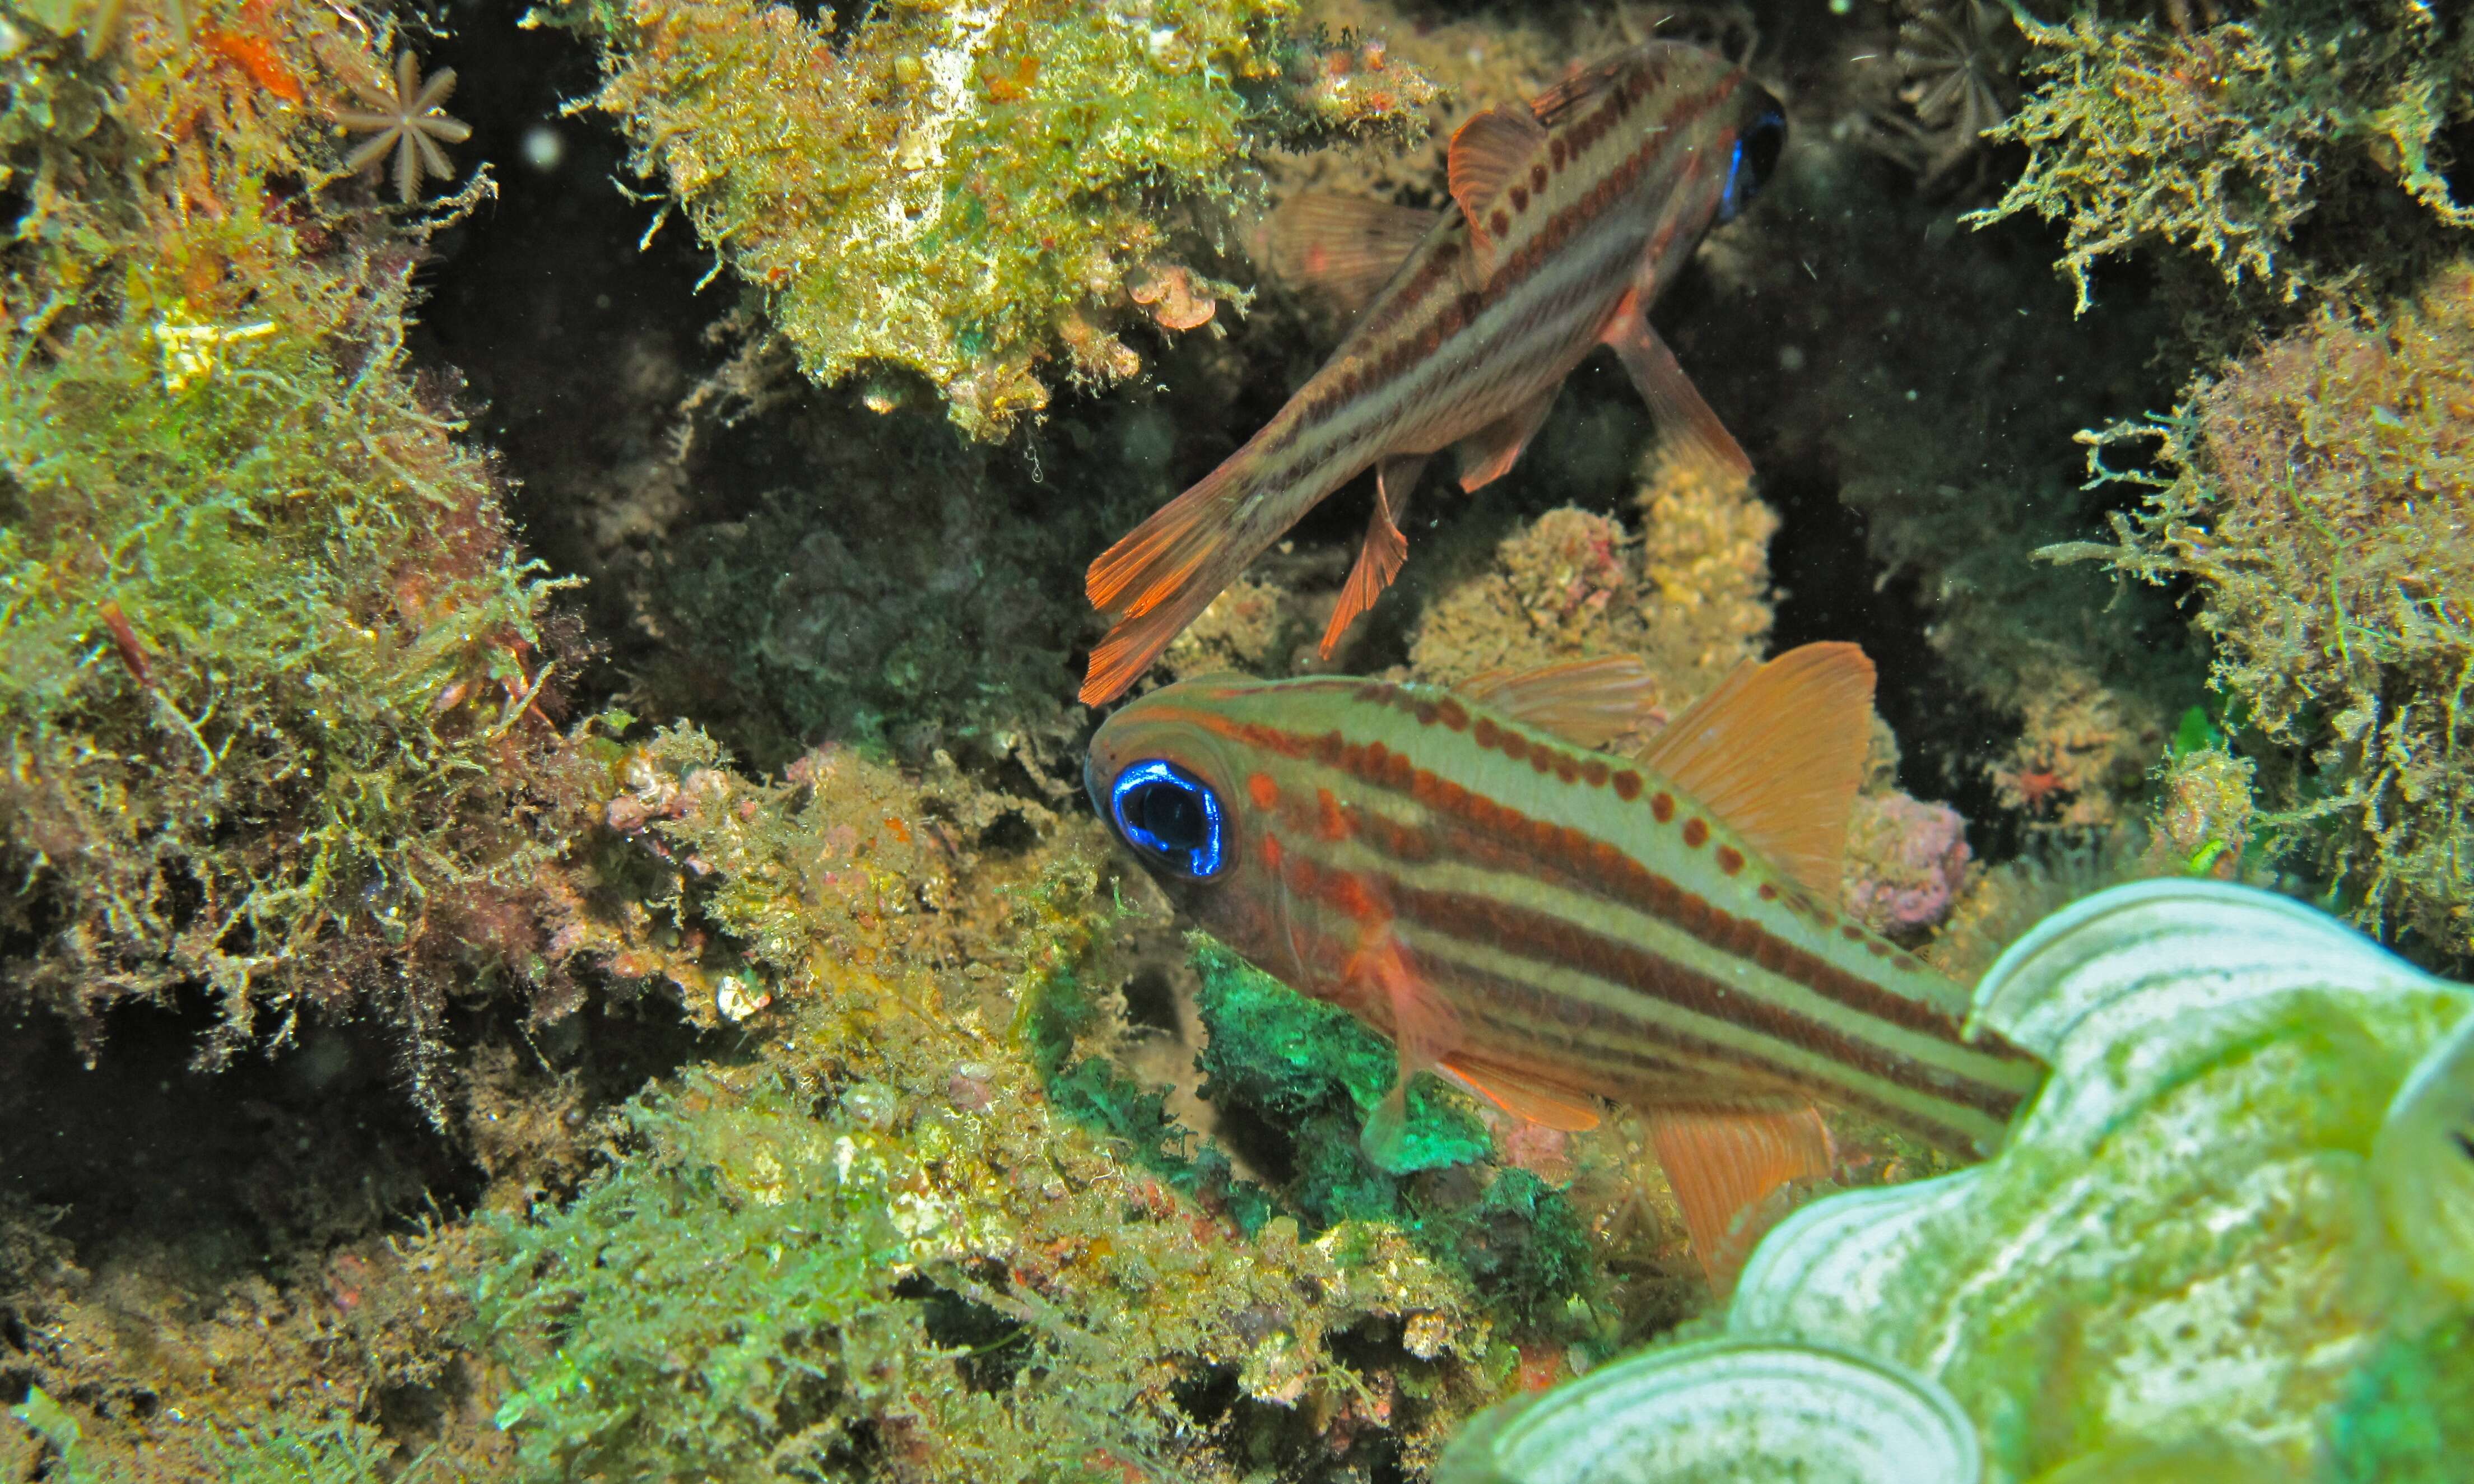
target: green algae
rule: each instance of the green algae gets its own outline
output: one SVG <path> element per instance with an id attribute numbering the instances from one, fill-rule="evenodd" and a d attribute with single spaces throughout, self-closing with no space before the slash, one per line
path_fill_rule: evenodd
<path id="1" fill-rule="evenodd" d="M 566 0 L 536 15 L 581 28 L 601 45 L 606 82 L 594 104 L 621 118 L 636 145 L 635 169 L 663 182 L 707 241 L 754 290 L 812 377 L 832 383 L 871 363 L 910 369 L 932 381 L 965 432 L 991 440 L 1046 404 L 1054 379 L 1104 384 L 1132 374 L 1142 358 L 1112 330 L 1139 315 L 1181 330 L 1208 320 L 1217 299 L 1246 296 L 1173 259 L 1172 229 L 1181 208 L 1218 225 L 1250 180 L 1245 161 L 1261 145 L 1334 132 L 1396 132 L 1401 103 L 1338 118 L 1279 107 L 1272 95 L 1295 46 L 1290 0 L 1178 0 L 1094 7 L 1058 0 L 902 0 L 870 9 L 851 29 L 752 0 Z"/>
<path id="2" fill-rule="evenodd" d="M 9 314 L 0 342 L 0 839 L 12 886 L 0 917 L 31 956 L 12 968 L 13 990 L 73 1018 L 90 1043 L 112 1004 L 204 984 L 223 1010 L 209 1054 L 230 1055 L 270 1011 L 286 1030 L 305 1007 L 374 1009 L 401 1037 L 417 1096 L 437 1112 L 437 1034 L 448 993 L 480 975 L 555 998 L 567 992 L 539 948 L 532 876 L 564 847 L 578 779 L 564 738 L 548 720 L 575 648 L 549 607 L 558 583 L 517 553 L 484 462 L 459 442 L 453 409 L 415 389 L 401 344 L 415 252 L 429 229 L 307 187 L 321 158 L 288 108 L 148 27 L 127 36 L 127 71 L 30 33 L 7 59 L 0 166 L 24 204 L 0 262 Z M 338 70 L 373 65 L 330 16 L 255 35 L 293 88 L 330 102 L 345 96 Z"/>
<path id="3" fill-rule="evenodd" d="M 2065 253 L 2057 265 L 2072 280 L 2081 311 L 2090 305 L 2090 275 L 2098 259 L 2153 243 L 2204 254 L 2229 283 L 2263 282 L 2289 301 L 2308 287 L 2333 287 L 2357 275 L 2372 241 L 2359 229 L 2337 246 L 2295 251 L 2308 219 L 2342 213 L 2365 182 L 2384 179 L 2445 228 L 2474 227 L 2474 210 L 2450 194 L 2442 132 L 2465 118 L 2467 80 L 2474 79 L 2474 40 L 2415 0 L 2307 0 L 2195 30 L 2156 20 L 2110 21 L 2090 9 L 2053 25 L 2017 14 L 2033 49 L 2026 70 L 2045 82 L 1989 138 L 2026 144 L 2030 163 L 1998 205 L 1971 219 L 1981 225 L 2026 211 L 2065 223 Z"/>
<path id="4" fill-rule="evenodd" d="M 1151 1094 L 1123 1078 L 1080 1072 L 1105 1045 L 1124 907 L 1078 847 L 1045 846 L 1026 867 L 982 862 L 965 893 L 943 817 L 967 811 L 851 748 L 819 748 L 773 782 L 739 775 L 700 733 L 662 731 L 617 761 L 612 815 L 658 876 L 578 919 L 576 951 L 675 993 L 702 1017 L 750 1036 L 739 1065 L 709 1062 L 630 1104 L 606 1166 L 577 1197 L 496 1225 L 496 1256 L 473 1280 L 474 1341 L 510 1378 L 494 1405 L 532 1477 L 638 1471 L 688 1456 L 712 1478 L 770 1476 L 770 1469 L 925 1481 L 1235 1476 L 1233 1459 L 1256 1452 L 1308 1474 L 1366 1447 L 1431 1449 L 1443 1425 L 1492 1392 L 1508 1364 L 1468 1279 L 1388 1224 L 1346 1220 L 1311 1234 L 1279 1214 L 1244 1229 L 1220 1189 L 1177 1178 L 1157 1156 L 1184 1148 Z M 1245 1425 L 1204 1431 L 1182 1400 L 1227 1386 L 1246 1401 Z M 1327 1427 L 1346 1436 L 1309 1467 Z"/>
<path id="5" fill-rule="evenodd" d="M 2465 805 L 2474 789 L 2465 762 L 2474 728 L 2462 706 L 2474 657 L 2474 621 L 2462 597 L 2474 578 L 2474 547 L 2464 536 L 2474 466 L 2464 434 L 2474 408 L 2474 267 L 2460 263 L 2436 275 L 2417 299 L 2380 318 L 2334 309 L 2199 383 L 2173 417 L 2088 435 L 2101 458 L 2110 445 L 2153 440 L 2164 475 L 2098 474 L 2149 486 L 2142 508 L 2116 521 L 2117 545 L 2057 547 L 2056 557 L 2099 560 L 2150 582 L 2195 581 L 2203 601 L 2195 624 L 2214 643 L 2212 684 L 2244 721 L 2237 744 L 2255 754 L 2258 850 L 2309 870 L 2351 918 L 2445 958 L 2474 948 L 2474 849 Z"/>
<path id="6" fill-rule="evenodd" d="M 1286 1134 L 1294 1169 L 1276 1194 L 1315 1229 L 1345 1222 L 1383 1221 L 1399 1225 L 1435 1259 L 1458 1264 L 1488 1302 L 1524 1328 L 1558 1327 L 1570 1302 L 1595 1289 L 1601 1277 L 1586 1232 L 1566 1195 L 1526 1169 L 1496 1167 L 1491 1131 L 1426 1077 L 1412 1083 L 1400 1154 L 1389 1167 L 1377 1167 L 1361 1149 L 1361 1128 L 1398 1078 L 1398 1053 L 1347 1011 L 1297 993 L 1200 933 L 1192 936 L 1192 959 L 1201 981 L 1196 1007 L 1210 1038 L 1200 1059 L 1207 1101 Z"/>
<path id="7" fill-rule="evenodd" d="M 1319 1126 L 1336 1117 L 1346 1126 L 1346 1143 L 1353 1148 L 1360 1127 L 1398 1079 L 1397 1051 L 1343 1009 L 1307 998 L 1250 966 L 1207 937 L 1193 938 L 1193 961 L 1201 982 L 1196 1007 L 1211 1036 L 1201 1059 L 1208 1097 L 1225 1096 L 1287 1126 L 1307 1126 L 1325 1135 L 1339 1131 Z M 1409 1089 L 1407 1125 L 1399 1156 L 1384 1174 L 1398 1176 L 1471 1162 L 1490 1153 L 1492 1137 L 1473 1117 L 1445 1099 L 1433 1080 L 1419 1080 Z"/>

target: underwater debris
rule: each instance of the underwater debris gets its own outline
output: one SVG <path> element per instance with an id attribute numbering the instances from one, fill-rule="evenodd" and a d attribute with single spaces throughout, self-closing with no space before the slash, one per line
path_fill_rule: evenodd
<path id="1" fill-rule="evenodd" d="M 1252 188 L 1251 153 L 1302 128 L 1368 134 L 1418 117 L 1405 91 L 1347 114 L 1284 108 L 1269 97 L 1285 71 L 1293 9 L 1285 0 L 1116 0 L 1096 9 L 1064 0 L 1000 0 L 977 8 L 897 0 L 838 30 L 833 15 L 746 0 L 562 0 L 536 15 L 583 30 L 602 48 L 604 85 L 594 105 L 618 117 L 635 145 L 634 169 L 663 182 L 708 244 L 750 285 L 812 378 L 831 384 L 871 362 L 915 369 L 944 393 L 952 420 L 973 437 L 994 441 L 1049 401 L 1048 358 L 1064 351 L 1074 375 L 1100 382 L 1131 374 L 1141 358 L 1112 334 L 1138 311 L 1129 292 L 1189 223 L 1208 229 Z M 1185 268 L 1189 287 L 1160 324 L 1192 328 L 1206 299 L 1245 308 L 1246 293 Z"/>
<path id="2" fill-rule="evenodd" d="M 445 68 L 424 79 L 410 51 L 397 54 L 391 90 L 348 71 L 344 80 L 370 109 L 335 110 L 332 116 L 343 130 L 375 134 L 346 157 L 341 169 L 347 174 L 356 173 L 393 154 L 390 175 L 400 203 L 409 206 L 419 199 L 424 177 L 451 181 L 454 171 L 441 145 L 465 143 L 471 136 L 471 126 L 447 114 L 444 106 L 457 82 L 454 68 Z"/>
<path id="3" fill-rule="evenodd" d="M 6 166 L 24 202 L 8 255 L 7 376 L 0 384 L 0 855 L 7 863 L 8 999 L 67 1015 L 91 1047 L 109 1007 L 203 985 L 221 1010 L 205 1056 L 220 1058 L 313 1010 L 371 1013 L 393 1029 L 414 1098 L 444 1117 L 440 1029 L 449 996 L 513 984 L 547 1014 L 574 1002 L 538 920 L 545 865 L 562 852 L 595 772 L 550 719 L 583 647 L 550 610 L 558 583 L 516 554 L 494 478 L 439 399 L 415 389 L 401 341 L 421 228 L 327 212 L 292 183 L 309 173 L 291 141 L 297 115 L 229 100 L 231 75 L 168 56 L 169 38 L 144 28 L 124 37 L 126 85 L 95 87 L 66 42 L 33 42 L 7 59 Z M 319 111 L 344 104 L 322 54 L 376 64 L 328 14 L 279 37 Z M 65 131 L 21 114 L 89 105 Z M 210 146 L 184 121 L 200 112 L 216 120 Z"/>
<path id="4" fill-rule="evenodd" d="M 2026 70 L 2044 82 L 1990 138 L 2025 143 L 2032 155 L 2025 172 L 1996 206 L 1968 218 L 1979 227 L 2026 211 L 2065 224 L 2065 253 L 2055 265 L 2073 281 L 2079 311 L 2090 306 L 2090 274 L 2098 260 L 2151 242 L 2204 253 L 2229 284 L 2264 282 L 2289 302 L 2309 286 L 2337 286 L 2366 255 L 2365 242 L 2321 255 L 2295 251 L 2302 223 L 2356 190 L 2355 180 L 2386 178 L 2448 229 L 2474 228 L 2474 207 L 2452 198 L 2441 133 L 2465 116 L 2468 81 L 2474 81 L 2474 37 L 2418 0 L 2316 0 L 2309 4 L 2263 7 L 2254 17 L 2194 30 L 2149 20 L 2116 22 L 2086 12 L 2054 25 L 2019 12 L 2016 22 L 2034 47 Z M 2394 231 L 2372 227 L 2394 256 Z"/>
<path id="5" fill-rule="evenodd" d="M 2098 459 L 2121 443 L 2152 444 L 2170 478 L 2125 474 L 2156 486 L 2136 514 L 2115 519 L 2117 545 L 2073 544 L 2050 549 L 2056 559 L 2099 561 L 2151 582 L 2195 579 L 2202 599 L 2195 625 L 2214 642 L 2213 683 L 2243 721 L 2244 748 L 2258 765 L 2257 849 L 2312 868 L 2350 917 L 2384 932 L 2407 934 L 2442 957 L 2474 951 L 2474 838 L 2465 800 L 2474 797 L 2474 718 L 2462 710 L 2474 636 L 2463 595 L 2474 590 L 2474 547 L 2464 533 L 2474 506 L 2474 264 L 2460 263 L 2437 275 L 2416 301 L 2378 319 L 2334 307 L 2196 386 L 2172 418 L 2088 434 Z"/>

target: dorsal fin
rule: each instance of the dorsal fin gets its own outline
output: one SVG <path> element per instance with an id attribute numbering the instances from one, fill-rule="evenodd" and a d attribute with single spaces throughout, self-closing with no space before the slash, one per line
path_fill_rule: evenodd
<path id="1" fill-rule="evenodd" d="M 1869 737 L 1875 669 L 1857 645 L 1842 642 L 1803 645 L 1761 665 L 1741 665 L 1699 702 L 1662 730 L 1641 756 L 1641 763 L 1658 771 L 1827 904 L 1838 903 L 1847 820 L 1862 776 Z"/>
<path id="2" fill-rule="evenodd" d="M 1602 1120 L 1585 1096 L 1546 1087 L 1491 1066 L 1476 1065 L 1457 1055 L 1442 1058 L 1437 1065 L 1438 1073 L 1517 1118 L 1564 1132 L 1583 1132 L 1595 1129 Z"/>
<path id="3" fill-rule="evenodd" d="M 1466 698 L 1585 747 L 1603 747 L 1627 732 L 1645 730 L 1656 723 L 1657 680 L 1637 656 L 1618 654 L 1564 662 L 1521 671 L 1490 671 L 1453 688 Z"/>
<path id="4" fill-rule="evenodd" d="M 1603 92 L 1627 71 L 1640 62 L 1639 52 L 1626 53 L 1587 67 L 1577 67 L 1562 80 L 1531 100 L 1529 107 L 1533 116 L 1549 129 L 1560 123 L 1565 115 Z"/>
<path id="5" fill-rule="evenodd" d="M 1534 157 L 1544 144 L 1547 134 L 1525 105 L 1502 105 L 1472 115 L 1454 133 L 1447 155 L 1447 186 L 1467 221 L 1472 239 L 1482 251 L 1491 252 L 1493 234 L 1488 221 L 1498 198 L 1516 178 L 1525 177 Z"/>
<path id="6" fill-rule="evenodd" d="M 1265 226 L 1264 248 L 1274 274 L 1298 286 L 1322 293 L 1351 313 L 1366 305 L 1436 225 L 1442 213 L 1337 193 L 1308 191 L 1292 198 L 1275 211 Z"/>

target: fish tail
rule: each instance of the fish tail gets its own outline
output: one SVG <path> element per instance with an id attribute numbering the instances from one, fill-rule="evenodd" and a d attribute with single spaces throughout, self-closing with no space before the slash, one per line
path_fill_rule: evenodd
<path id="1" fill-rule="evenodd" d="M 1114 617 L 1113 625 L 1092 654 L 1079 700 L 1097 706 L 1122 693 L 1194 618 L 1294 521 L 1299 510 L 1270 499 L 1259 476 L 1251 442 L 1099 556 L 1086 572 L 1086 593 L 1095 609 Z"/>

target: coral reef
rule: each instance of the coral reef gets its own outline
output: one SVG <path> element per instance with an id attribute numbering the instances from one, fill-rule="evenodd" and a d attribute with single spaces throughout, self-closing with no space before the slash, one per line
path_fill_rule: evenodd
<path id="1" fill-rule="evenodd" d="M 867 362 L 913 369 L 937 386 L 956 423 L 976 438 L 1001 438 L 1020 416 L 1046 406 L 1053 378 L 1038 363 L 1062 355 L 1064 377 L 1102 384 L 1130 375 L 1141 359 L 1113 330 L 1139 316 L 1177 329 L 1206 323 L 1215 300 L 1244 293 L 1171 257 L 1170 203 L 1220 213 L 1244 186 L 1248 155 L 1278 139 L 1388 132 L 1431 90 L 1412 74 L 1394 86 L 1331 87 L 1339 55 L 1307 46 L 1300 86 L 1284 86 L 1298 42 L 1287 0 L 1191 0 L 1089 9 L 1058 0 L 1002 0 L 973 8 L 907 0 L 869 12 L 843 36 L 832 18 L 750 0 L 566 0 L 543 13 L 587 30 L 603 47 L 606 80 L 595 105 L 625 120 L 640 174 L 660 179 L 715 249 L 760 296 L 810 377 L 836 382 Z M 1380 51 L 1351 54 L 1338 76 L 1385 68 Z"/>
<path id="2" fill-rule="evenodd" d="M 1965 879 L 1972 853 L 1965 838 L 1965 821 L 1949 805 L 1927 803 L 1896 791 L 1858 795 L 1850 820 L 1845 900 L 1847 911 L 1877 933 L 1908 938 L 1940 923 L 1947 916 Z"/>
<path id="3" fill-rule="evenodd" d="M 2465 117 L 2468 82 L 2474 80 L 2474 39 L 2416 0 L 2307 0 L 2197 29 L 2152 20 L 2115 21 L 2086 10 L 2058 24 L 2018 17 L 2034 49 L 2027 71 L 2046 81 L 1992 136 L 2030 147 L 2028 169 L 1979 223 L 2028 211 L 2066 223 L 2065 254 L 2056 265 L 2073 280 L 2079 309 L 2090 304 L 2090 273 L 2098 259 L 2152 242 L 2204 253 L 2230 283 L 2252 278 L 2291 300 L 2306 286 L 2337 284 L 2356 270 L 2361 251 L 2296 251 L 2307 217 L 2345 214 L 2365 179 L 2384 178 L 2447 228 L 2474 227 L 2474 208 L 2452 198 L 2442 132 Z M 2353 250 L 2369 246 L 2359 232 L 2346 240 Z"/>
<path id="4" fill-rule="evenodd" d="M 2198 385 L 2171 419 L 2096 434 L 2100 446 L 2152 440 L 2166 471 L 2136 514 L 2116 519 L 2118 545 L 2063 547 L 2056 556 L 2100 559 L 2149 581 L 2192 580 L 2201 596 L 2196 624 L 2215 644 L 2213 683 L 2239 722 L 2235 744 L 2260 764 L 2257 848 L 2312 869 L 2355 920 L 2408 936 L 2444 956 L 2474 949 L 2466 804 L 2474 786 L 2464 759 L 2474 721 L 2462 715 L 2474 641 L 2462 596 L 2474 579 L 2474 551 L 2462 530 L 2474 502 L 2474 265 L 2461 263 L 2437 275 L 2418 299 L 2381 322 L 2334 308 Z"/>
<path id="5" fill-rule="evenodd" d="M 6 377 L 0 386 L 0 830 L 10 999 L 53 1007 L 95 1035 L 111 1005 L 204 984 L 224 1007 L 209 1052 L 222 1057 L 311 1006 L 377 1013 L 402 1037 L 417 1098 L 438 1108 L 436 1036 L 449 993 L 514 981 L 553 1013 L 573 992 L 540 948 L 535 873 L 563 848 L 589 775 L 550 719 L 582 646 L 551 619 L 552 582 L 517 553 L 484 462 L 457 441 L 450 404 L 405 367 L 401 322 L 425 223 L 391 221 L 352 189 L 311 190 L 327 156 L 300 108 L 336 109 L 383 50 L 328 12 L 276 15 L 246 6 L 216 23 L 251 39 L 258 68 L 231 66 L 135 14 L 102 62 L 24 22 L 8 57 L 0 148 L 19 212 L 6 256 Z"/>
<path id="6" fill-rule="evenodd" d="M 1448 685 L 1492 670 L 1515 670 L 1604 653 L 1637 653 L 1668 688 L 1660 702 L 1671 711 L 1705 691 L 1741 660 L 1759 656 L 1771 620 L 1767 547 L 1778 518 L 1746 485 L 1717 480 L 1651 453 L 1634 500 L 1642 516 L 1637 535 L 1617 518 L 1572 508 L 1551 511 L 1499 544 L 1491 569 L 1438 592 L 1424 606 L 1409 638 L 1409 670 L 1417 678 Z"/>
<path id="7" fill-rule="evenodd" d="M 758 1037 L 749 1065 L 708 1068 L 630 1106 L 624 1156 L 571 1203 L 498 1228 L 499 1257 L 475 1289 L 480 1323 L 514 1384 L 498 1409 L 532 1476 L 687 1458 L 717 1477 L 757 1476 L 780 1459 L 896 1478 L 1143 1476 L 1232 1477 L 1241 1454 L 1299 1427 L 1316 1448 L 1431 1450 L 1440 1425 L 1496 1386 L 1516 1359 L 1490 1327 L 1457 1264 L 1425 1257 L 1395 1225 L 1342 1218 L 1309 1239 L 1291 1217 L 1271 1216 L 1248 1238 L 1184 1193 L 1154 1094 L 1084 1067 L 1117 973 L 1114 892 L 1090 868 L 1055 853 L 1011 895 L 1016 950 L 1001 972 L 976 948 L 1005 930 L 988 860 L 965 895 L 952 882 L 967 860 L 896 774 L 845 749 L 813 755 L 779 785 L 729 773 L 698 734 L 672 730 L 630 754 L 611 810 L 670 882 L 578 945 L 622 973 L 665 976 Z"/>

